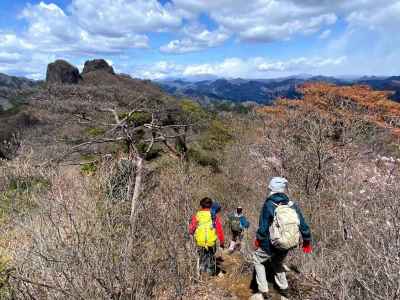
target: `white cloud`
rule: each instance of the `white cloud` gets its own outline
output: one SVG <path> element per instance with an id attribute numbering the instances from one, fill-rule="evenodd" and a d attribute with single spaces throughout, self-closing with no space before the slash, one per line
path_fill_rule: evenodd
<path id="1" fill-rule="evenodd" d="M 180 54 L 198 51 L 202 49 L 200 46 L 195 44 L 192 40 L 188 39 L 183 39 L 181 40 L 173 40 L 171 41 L 167 44 L 160 47 L 160 51 L 166 53 L 180 53 Z"/>
<path id="2" fill-rule="evenodd" d="M 124 55 L 131 55 L 129 50 L 150 48 L 152 33 L 171 33 L 167 42 L 158 49 L 163 53 L 187 53 L 221 46 L 229 40 L 239 41 L 237 48 L 250 41 L 263 43 L 292 40 L 307 35 L 313 35 L 317 38 L 324 40 L 324 47 L 297 54 L 300 58 L 276 60 L 236 59 L 227 59 L 223 62 L 199 64 L 175 65 L 168 64 L 168 72 L 179 74 L 204 74 L 208 72 L 221 76 L 257 76 L 277 72 L 295 72 L 299 69 L 306 71 L 319 69 L 323 71 L 330 71 L 334 68 L 338 73 L 398 73 L 400 38 L 398 31 L 400 24 L 400 0 L 334 0 L 191 0 L 175 0 L 162 4 L 156 0 L 72 0 L 68 9 L 63 9 L 49 0 L 34 5 L 27 5 L 19 16 L 26 22 L 26 30 L 20 33 L 0 31 L 0 70 L 14 72 L 19 69 L 27 69 L 22 72 L 34 76 L 45 70 L 45 65 L 54 57 L 64 57 L 79 62 L 87 57 L 103 56 L 114 59 L 117 69 Z M 167 70 L 161 64 L 146 71 L 145 77 L 157 76 L 166 78 Z M 341 36 L 338 29 L 332 36 L 333 27 L 339 19 L 347 26 Z M 345 56 L 347 60 L 339 60 Z"/>
<path id="3" fill-rule="evenodd" d="M 177 28 L 181 25 L 182 19 L 173 9 L 171 5 L 163 6 L 156 0 L 73 0 L 71 10 L 73 15 L 81 27 L 91 33 L 107 36 L 118 36 L 131 33 L 144 33 L 158 31 L 163 31 Z"/>
<path id="4" fill-rule="evenodd" d="M 31 77 L 32 79 L 34 73 L 38 73 L 38 69 L 42 71 L 45 69 L 48 62 L 41 53 L 34 51 L 35 46 L 11 33 L 0 32 L 0 72 Z M 50 57 L 47 54 L 46 57 Z"/>
<path id="5" fill-rule="evenodd" d="M 245 29 L 239 33 L 239 37 L 243 40 L 257 41 L 266 42 L 272 42 L 278 40 L 286 40 L 290 39 L 293 35 L 300 34 L 307 35 L 312 34 L 316 32 L 325 25 L 331 25 L 335 23 L 337 19 L 334 14 L 327 14 L 304 20 L 298 20 L 288 21 L 281 24 L 262 24 L 250 27 L 249 29 Z"/>
<path id="6" fill-rule="evenodd" d="M 173 40 L 168 43 L 160 48 L 160 52 L 171 53 L 185 53 L 199 51 L 208 48 L 216 47 L 222 45 L 228 38 L 229 40 L 230 35 L 227 31 L 221 28 L 213 31 L 210 31 L 200 25 L 196 24 L 191 26 L 185 27 L 182 31 L 184 38 L 177 40 Z"/>
<path id="7" fill-rule="evenodd" d="M 332 32 L 330 31 L 332 30 L 326 29 L 328 30 L 324 30 L 319 36 L 319 39 L 323 39 L 322 40 L 326 39 L 330 37 Z"/>
<path id="8" fill-rule="evenodd" d="M 34 46 L 26 41 L 17 37 L 15 34 L 11 33 L 2 33 L 0 30 L 0 49 L 12 51 L 15 50 L 30 50 L 34 48 Z"/>
<path id="9" fill-rule="evenodd" d="M 149 38 L 140 32 L 147 26 L 154 30 L 168 24 L 175 24 L 169 13 L 165 12 L 156 0 L 146 1 L 118 1 L 120 6 L 112 5 L 116 10 L 120 9 L 121 13 L 107 9 L 107 18 L 111 23 L 111 13 L 115 13 L 114 17 L 115 25 L 108 24 L 109 32 L 101 34 L 94 18 L 93 27 L 87 28 L 84 18 L 90 23 L 91 18 L 88 14 L 91 8 L 97 17 L 102 16 L 101 9 L 105 9 L 105 5 L 110 3 L 106 1 L 84 1 L 74 0 L 70 11 L 65 11 L 55 4 L 42 2 L 35 5 L 28 4 L 18 17 L 27 22 L 27 30 L 19 34 L 0 31 L 0 43 L 1 55 L 0 60 L 3 64 L 0 68 L 1 72 L 15 73 L 35 77 L 40 73 L 44 76 L 44 71 L 49 60 L 57 57 L 78 58 L 85 56 L 111 55 L 120 54 L 130 49 L 137 48 L 149 48 Z M 135 16 L 140 19 L 133 19 L 129 25 L 131 30 L 126 29 L 127 24 L 123 22 L 119 32 L 116 26 L 124 8 L 133 8 L 137 3 L 139 5 Z M 132 22 L 137 22 L 138 26 L 134 27 Z M 142 21 L 147 18 L 145 25 Z M 77 15 L 78 8 L 82 8 Z M 156 20 L 152 23 L 150 19 Z"/>
<path id="10" fill-rule="evenodd" d="M 136 66 L 134 68 L 135 71 L 131 74 L 134 77 L 149 79 L 161 79 L 169 77 L 179 77 L 182 72 L 185 66 L 176 64 L 172 62 L 160 61 L 153 64 L 148 65 Z"/>
<path id="11" fill-rule="evenodd" d="M 303 57 L 291 59 L 286 61 L 270 60 L 260 57 L 246 59 L 236 58 L 228 58 L 220 62 L 200 64 L 179 64 L 163 61 L 151 65 L 147 65 L 136 68 L 136 72 L 132 75 L 136 77 L 155 79 L 161 79 L 173 77 L 179 78 L 203 76 L 210 75 L 219 77 L 234 78 L 238 77 L 247 78 L 258 78 L 286 76 L 290 74 L 308 72 L 318 74 L 322 71 L 329 71 L 330 68 L 341 65 L 346 62 L 346 57 L 328 58 L 310 57 L 312 58 Z"/>
<path id="12" fill-rule="evenodd" d="M 22 40 L 31 44 L 35 48 L 42 51 L 60 53 L 116 53 L 131 48 L 144 48 L 148 47 L 148 39 L 146 35 L 137 34 L 133 32 L 119 35 L 109 36 L 94 34 L 83 28 L 78 25 L 79 19 L 75 20 L 75 16 L 67 16 L 64 11 L 55 4 L 46 4 L 42 2 L 37 5 L 28 5 L 22 12 L 21 17 L 27 21 L 29 25 L 28 29 Z"/>
<path id="13" fill-rule="evenodd" d="M 31 52 L 54 53 L 60 55 L 82 55 L 117 54 L 133 48 L 149 48 L 149 39 L 142 31 L 163 30 L 166 26 L 178 26 L 180 18 L 174 17 L 155 0 L 146 1 L 140 0 L 134 2 L 121 0 L 113 3 L 107 0 L 86 1 L 74 0 L 69 14 L 55 4 L 42 2 L 36 5 L 28 4 L 19 17 L 27 22 L 27 30 L 18 36 L 12 33 L 0 33 L 0 45 L 2 49 L 7 49 L 26 53 Z M 127 23 L 128 14 L 132 20 Z"/>
<path id="14" fill-rule="evenodd" d="M 6 52 L 0 52 L 0 63 L 14 63 L 19 61 L 20 60 L 22 56 L 18 53 Z"/>
<path id="15" fill-rule="evenodd" d="M 379 74 L 388 75 L 395 75 L 399 73 L 399 68 L 400 54 L 398 50 L 400 47 L 400 36 L 397 31 L 400 25 L 400 2 L 396 0 L 369 1 L 365 0 L 356 10 L 349 10 L 346 19 L 348 25 L 344 33 L 332 40 L 328 43 L 324 53 L 328 55 L 346 55 L 348 59 L 349 63 L 348 69 L 341 73 L 354 74 L 375 75 Z"/>
<path id="16" fill-rule="evenodd" d="M 176 7 L 197 13 L 206 12 L 218 24 L 230 32 L 234 33 L 242 40 L 247 41 L 270 42 L 278 40 L 287 40 L 296 35 L 306 35 L 314 33 L 327 26 L 334 24 L 337 20 L 336 13 L 330 10 L 316 9 L 312 6 L 304 6 L 301 1 L 257 0 L 238 0 L 234 1 L 222 0 L 209 1 L 201 0 L 175 0 Z"/>
<path id="17" fill-rule="evenodd" d="M 34 53 L 32 54 L 21 54 L 16 60 L 12 61 L 5 62 L 1 62 L 0 67 L 0 72 L 12 75 L 24 76 L 33 79 L 43 79 L 43 75 L 45 74 L 47 63 L 56 59 L 56 55 L 50 55 L 38 53 Z"/>
<path id="18" fill-rule="evenodd" d="M 321 58 L 317 57 L 309 58 L 303 57 L 292 59 L 285 61 L 279 61 L 263 62 L 258 65 L 258 70 L 263 71 L 275 71 L 284 72 L 288 71 L 301 72 L 305 71 L 310 72 L 314 70 L 319 70 L 325 67 L 341 65 L 346 61 L 346 57 L 342 56 L 343 57 L 331 58 Z"/>
<path id="19" fill-rule="evenodd" d="M 347 20 L 351 27 L 367 27 L 372 30 L 381 29 L 383 28 L 388 29 L 392 29 L 400 25 L 400 1 L 392 1 L 394 2 L 386 6 L 380 6 L 373 10 L 365 9 L 359 9 L 353 12 L 348 15 Z"/>
<path id="20" fill-rule="evenodd" d="M 254 63 L 252 59 L 244 60 L 237 58 L 228 58 L 223 61 L 219 63 L 209 64 L 205 64 L 189 65 L 185 67 L 182 73 L 182 77 L 187 77 L 205 75 L 212 75 L 220 77 L 248 77 L 250 72 L 254 70 Z"/>
<path id="21" fill-rule="evenodd" d="M 357 23 L 367 27 L 382 26 L 391 26 L 400 24 L 399 0 L 350 0 L 305 0 L 301 1 L 295 0 L 196 0 L 173 0 L 176 7 L 193 15 L 208 14 L 211 19 L 244 42 L 248 41 L 263 42 L 273 42 L 279 40 L 289 40 L 296 36 L 313 34 L 322 31 L 321 39 L 329 36 L 330 27 L 336 23 L 339 17 L 346 20 L 351 26 Z"/>

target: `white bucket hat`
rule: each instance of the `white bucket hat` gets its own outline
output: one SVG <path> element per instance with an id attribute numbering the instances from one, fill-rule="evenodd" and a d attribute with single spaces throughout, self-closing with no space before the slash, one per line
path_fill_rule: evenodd
<path id="1" fill-rule="evenodd" d="M 271 192 L 272 193 L 285 193 L 288 186 L 288 180 L 282 177 L 273 177 L 270 181 L 268 188 Z"/>

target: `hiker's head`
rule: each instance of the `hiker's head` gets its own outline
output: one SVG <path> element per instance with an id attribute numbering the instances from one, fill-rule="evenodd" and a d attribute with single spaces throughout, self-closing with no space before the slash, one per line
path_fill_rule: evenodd
<path id="1" fill-rule="evenodd" d="M 202 199 L 201 198 L 200 204 L 201 208 L 211 208 L 212 204 L 213 204 L 212 199 L 211 199 L 207 197 L 206 197 Z"/>
<path id="2" fill-rule="evenodd" d="M 241 213 L 242 215 L 243 209 L 242 207 L 237 207 L 236 211 L 238 212 L 236 213 L 240 215 Z"/>
<path id="3" fill-rule="evenodd" d="M 272 193 L 287 193 L 288 185 L 288 180 L 282 177 L 273 177 L 270 182 L 268 186 L 269 191 Z"/>
<path id="4" fill-rule="evenodd" d="M 218 202 L 214 201 L 213 201 L 212 205 L 212 209 L 213 209 L 215 213 L 219 213 L 221 210 L 221 206 Z"/>

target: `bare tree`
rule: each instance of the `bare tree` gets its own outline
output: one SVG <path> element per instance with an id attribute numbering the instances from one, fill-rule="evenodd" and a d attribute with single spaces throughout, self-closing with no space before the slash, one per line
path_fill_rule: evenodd
<path id="1" fill-rule="evenodd" d="M 143 180 L 146 157 L 153 148 L 156 143 L 163 145 L 168 152 L 178 159 L 182 160 L 185 158 L 187 149 L 186 142 L 186 136 L 191 125 L 181 124 L 174 124 L 162 125 L 160 118 L 163 112 L 158 111 L 152 112 L 145 110 L 133 110 L 121 116 L 116 109 L 104 109 L 101 111 L 111 113 L 114 119 L 115 123 L 109 124 L 103 124 L 111 128 L 105 133 L 105 137 L 101 139 L 94 139 L 75 146 L 74 151 L 83 147 L 95 144 L 110 143 L 121 143 L 125 145 L 127 149 L 129 159 L 135 167 L 131 169 L 128 184 L 127 200 L 131 202 L 130 221 L 131 231 L 133 231 L 135 224 L 137 208 L 141 192 L 143 189 Z M 134 116 L 138 114 L 151 116 L 151 121 L 142 124 L 135 122 Z M 180 149 L 175 148 L 170 142 L 172 140 L 181 145 Z M 81 116 L 82 120 L 93 121 L 84 116 Z M 143 146 L 143 150 L 139 148 L 139 144 Z"/>

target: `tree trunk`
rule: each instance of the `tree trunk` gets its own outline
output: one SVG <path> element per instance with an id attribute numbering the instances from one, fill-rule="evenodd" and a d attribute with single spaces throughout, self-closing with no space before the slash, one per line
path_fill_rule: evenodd
<path id="1" fill-rule="evenodd" d="M 131 230 L 132 232 L 135 224 L 137 206 L 142 188 L 143 166 L 143 159 L 140 155 L 136 155 L 136 172 L 134 189 L 133 194 L 131 198 L 131 207 L 130 222 Z"/>

